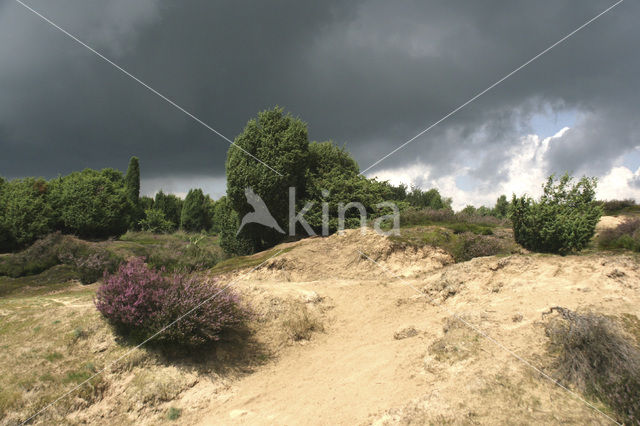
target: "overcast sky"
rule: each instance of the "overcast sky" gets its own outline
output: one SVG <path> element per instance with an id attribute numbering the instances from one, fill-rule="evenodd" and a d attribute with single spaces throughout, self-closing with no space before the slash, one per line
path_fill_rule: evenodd
<path id="1" fill-rule="evenodd" d="M 614 3 L 602 0 L 550 1 L 308 1 L 286 0 L 217 1 L 103 0 L 25 0 L 31 6 L 232 140 L 258 111 L 278 105 L 307 122 L 311 140 L 332 140 L 352 151 L 362 170 Z M 640 197 L 640 50 L 639 2 L 627 0 L 370 171 L 366 175 L 438 189 L 454 199 L 454 206 L 492 204 L 500 193 L 537 193 L 546 174 L 567 172 L 599 176 L 601 198 Z M 130 155 L 140 157 L 144 192 L 151 193 L 158 189 L 179 193 L 198 185 L 217 198 L 225 192 L 224 161 L 229 144 L 12 0 L 0 0 L 0 175 L 10 178 L 33 175 L 51 177 L 87 167 L 125 169 Z"/>

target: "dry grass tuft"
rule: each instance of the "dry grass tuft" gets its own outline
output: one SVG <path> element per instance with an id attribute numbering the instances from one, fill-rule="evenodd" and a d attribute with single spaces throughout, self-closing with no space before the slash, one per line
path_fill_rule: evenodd
<path id="1" fill-rule="evenodd" d="M 549 313 L 555 312 L 560 315 L 547 322 L 546 333 L 550 340 L 550 351 L 557 356 L 554 366 L 562 380 L 573 384 L 586 394 L 600 400 L 609 406 L 621 422 L 632 424 L 640 423 L 640 403 L 638 397 L 640 393 L 640 349 L 633 343 L 634 339 L 623 331 L 614 320 L 606 316 L 590 312 L 584 313 L 577 313 L 561 307 L 550 308 Z"/>
<path id="2" fill-rule="evenodd" d="M 324 327 L 318 314 L 311 312 L 305 303 L 298 301 L 291 302 L 282 319 L 282 327 L 288 337 L 294 341 L 309 340 L 314 332 L 320 332 L 324 331 Z"/>

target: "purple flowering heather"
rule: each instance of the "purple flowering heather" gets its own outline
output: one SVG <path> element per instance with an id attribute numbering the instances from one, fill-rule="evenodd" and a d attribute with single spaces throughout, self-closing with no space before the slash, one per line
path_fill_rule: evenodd
<path id="1" fill-rule="evenodd" d="M 185 316 L 155 338 L 159 341 L 195 346 L 220 339 L 221 334 L 224 330 L 240 326 L 249 316 L 249 311 L 240 304 L 239 296 L 229 289 L 213 283 L 200 282 L 196 278 L 181 274 L 174 274 L 168 277 L 144 263 L 144 259 L 138 258 L 123 264 L 115 274 L 105 276 L 104 282 L 98 290 L 95 303 L 98 310 L 122 333 L 142 339 L 147 338 L 184 315 Z"/>

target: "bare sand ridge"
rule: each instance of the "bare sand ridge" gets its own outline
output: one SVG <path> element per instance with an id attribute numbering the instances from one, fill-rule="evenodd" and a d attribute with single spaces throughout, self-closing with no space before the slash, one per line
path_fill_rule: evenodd
<path id="1" fill-rule="evenodd" d="M 639 263 L 635 256 L 598 254 L 574 256 L 520 255 L 480 258 L 454 265 L 446 253 L 430 248 L 401 252 L 388 239 L 369 232 L 365 236 L 354 230 L 327 238 L 315 238 L 295 243 L 290 251 L 274 259 L 236 284 L 259 304 L 268 294 L 298 300 L 324 320 L 324 332 L 314 333 L 312 338 L 281 349 L 275 360 L 251 373 L 212 391 L 206 408 L 189 413 L 188 405 L 182 421 L 204 424 L 374 424 L 471 423 L 494 424 L 499 422 L 534 423 L 610 424 L 609 420 L 454 318 L 457 314 L 541 369 L 549 369 L 541 314 L 556 305 L 575 310 L 587 308 L 610 315 L 638 314 L 640 277 Z M 401 278 L 393 278 L 357 252 L 361 250 Z M 206 393 L 207 386 L 195 386 L 181 396 L 187 404 L 191 395 Z M 409 286 L 424 292 L 422 296 Z"/>

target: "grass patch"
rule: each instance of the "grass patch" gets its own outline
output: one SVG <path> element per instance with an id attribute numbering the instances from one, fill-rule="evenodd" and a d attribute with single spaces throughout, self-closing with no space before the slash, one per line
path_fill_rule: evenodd
<path id="1" fill-rule="evenodd" d="M 148 232 L 129 232 L 120 237 L 120 241 L 115 242 L 106 248 L 124 257 L 144 257 L 148 264 L 156 268 L 163 268 L 168 271 L 179 271 L 190 272 L 208 269 L 216 265 L 225 255 L 218 243 L 218 237 L 204 234 L 191 234 L 180 232 L 169 234 L 155 234 Z"/>
<path id="2" fill-rule="evenodd" d="M 47 293 L 53 290 L 59 290 L 72 285 L 74 280 L 78 279 L 78 274 L 70 265 L 57 265 L 39 274 L 16 278 L 12 278 L 5 276 L 0 276 L 0 297 L 5 297 L 17 292 L 25 292 L 32 295 Z"/>
<path id="3" fill-rule="evenodd" d="M 47 354 L 45 357 L 46 360 L 50 362 L 54 362 L 59 360 L 63 358 L 63 355 L 58 352 L 54 352 Z"/>
<path id="4" fill-rule="evenodd" d="M 278 253 L 279 249 L 275 248 L 270 250 L 253 255 L 233 257 L 222 261 L 212 268 L 211 272 L 215 274 L 221 274 L 241 269 L 254 267 L 262 263 L 271 257 Z M 293 247 L 286 247 L 277 255 L 283 254 L 293 249 Z"/>

